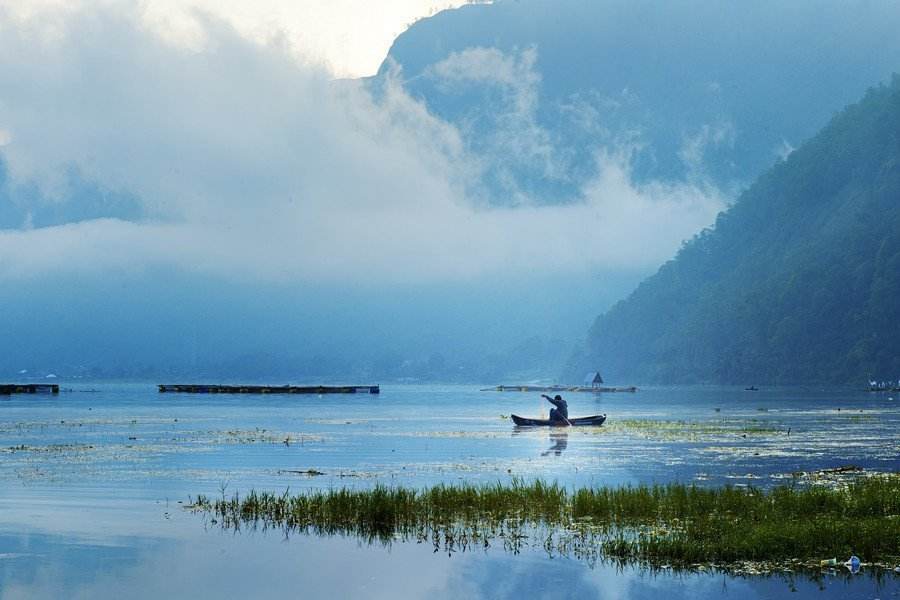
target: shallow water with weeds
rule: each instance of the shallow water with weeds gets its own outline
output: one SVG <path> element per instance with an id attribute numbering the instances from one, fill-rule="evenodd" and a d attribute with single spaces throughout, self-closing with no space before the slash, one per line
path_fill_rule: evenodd
<path id="1" fill-rule="evenodd" d="M 511 549 L 499 544 L 442 547 L 414 536 L 369 541 L 351 533 L 288 535 L 280 528 L 244 528 L 237 534 L 183 508 L 190 496 L 230 497 L 233 493 L 407 487 L 418 489 L 438 484 L 507 484 L 515 480 L 556 482 L 564 489 L 677 482 L 716 487 L 723 485 L 767 489 L 779 485 L 837 488 L 873 473 L 900 471 L 900 399 L 861 391 L 788 388 L 747 392 L 737 388 L 701 387 L 647 388 L 635 394 L 568 394 L 571 415 L 608 414 L 603 428 L 515 430 L 507 415 L 540 416 L 549 408 L 536 394 L 485 392 L 462 386 L 383 386 L 380 396 L 236 396 L 159 394 L 150 384 L 63 383 L 60 396 L 15 396 L 0 401 L 0 598 L 119 597 L 128 589 L 131 597 L 292 597 L 302 588 L 306 596 L 369 597 L 576 597 L 652 598 L 663 592 L 674 597 L 776 598 L 796 589 L 793 597 L 838 598 L 887 598 L 900 596 L 900 586 L 892 570 L 852 575 L 843 568 L 813 569 L 767 568 L 764 561 L 725 573 L 701 564 L 686 569 L 632 562 L 623 564 L 561 552 L 559 545 L 529 539 Z"/>

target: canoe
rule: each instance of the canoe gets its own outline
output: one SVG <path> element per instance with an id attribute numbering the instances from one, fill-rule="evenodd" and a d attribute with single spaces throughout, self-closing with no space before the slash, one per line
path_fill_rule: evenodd
<path id="1" fill-rule="evenodd" d="M 565 422 L 551 421 L 548 419 L 536 419 L 526 418 L 513 414 L 511 417 L 516 426 L 528 427 L 535 426 L 567 426 Z M 600 426 L 606 421 L 606 415 L 594 415 L 594 416 L 571 418 L 567 421 L 573 426 Z"/>

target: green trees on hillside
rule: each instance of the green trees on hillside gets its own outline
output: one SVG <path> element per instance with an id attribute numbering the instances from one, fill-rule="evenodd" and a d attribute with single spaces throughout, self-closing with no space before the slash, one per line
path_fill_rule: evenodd
<path id="1" fill-rule="evenodd" d="M 752 383 L 861 382 L 868 378 L 900 378 L 900 76 L 895 75 L 890 84 L 871 89 L 861 101 L 835 116 L 824 130 L 758 179 L 714 225 L 685 244 L 677 256 L 639 286 L 631 296 L 597 319 L 590 331 L 585 349 L 570 362 L 573 375 L 595 365 L 619 381 Z"/>

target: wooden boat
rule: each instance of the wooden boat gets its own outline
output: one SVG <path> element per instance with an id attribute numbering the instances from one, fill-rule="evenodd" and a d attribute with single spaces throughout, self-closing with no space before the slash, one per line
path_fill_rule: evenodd
<path id="1" fill-rule="evenodd" d="M 511 417 L 516 426 L 524 427 L 543 426 L 567 426 L 566 422 L 554 421 L 547 419 L 536 419 L 521 417 L 514 414 Z M 595 415 L 594 416 L 571 418 L 567 422 L 573 426 L 600 426 L 606 421 L 606 415 Z"/>

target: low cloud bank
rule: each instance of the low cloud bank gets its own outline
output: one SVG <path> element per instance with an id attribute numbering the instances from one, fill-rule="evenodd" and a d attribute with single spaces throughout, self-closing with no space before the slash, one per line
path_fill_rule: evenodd
<path id="1" fill-rule="evenodd" d="M 487 147 L 465 143 L 466 132 L 434 116 L 393 77 L 374 93 L 361 82 L 332 81 L 324 70 L 299 62 L 283 45 L 251 43 L 222 22 L 198 14 L 205 32 L 203 48 L 190 49 L 167 42 L 145 24 L 139 11 L 109 5 L 101 9 L 79 9 L 53 19 L 41 15 L 24 21 L 0 12 L 0 154 L 8 164 L 7 186 L 34 181 L 42 193 L 17 202 L 68 202 L 61 174 L 72 168 L 109 190 L 126 190 L 142 203 L 141 220 L 90 218 L 49 227 L 0 230 L 0 280 L 76 271 L 102 272 L 168 267 L 231 278 L 321 282 L 363 277 L 402 283 L 471 280 L 488 277 L 576 273 L 599 269 L 645 269 L 670 257 L 686 237 L 712 222 L 725 203 L 722 192 L 704 181 L 634 183 L 630 171 L 634 147 L 596 147 L 596 172 L 581 189 L 580 201 L 559 205 L 524 196 L 507 206 L 491 206 L 473 195 L 486 168 L 504 152 L 538 161 L 549 177 L 562 177 L 554 153 L 563 151 L 533 119 L 541 79 L 533 74 L 534 48 L 509 57 L 492 50 L 475 50 L 435 68 L 429 76 L 446 79 L 446 85 L 488 82 L 509 90 L 506 101 L 485 110 L 500 110 L 501 135 Z"/>

